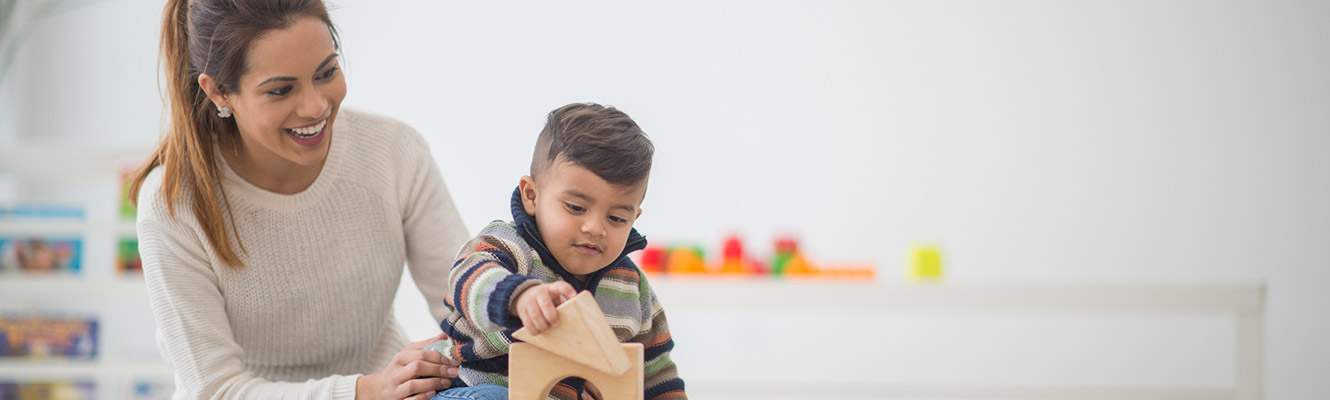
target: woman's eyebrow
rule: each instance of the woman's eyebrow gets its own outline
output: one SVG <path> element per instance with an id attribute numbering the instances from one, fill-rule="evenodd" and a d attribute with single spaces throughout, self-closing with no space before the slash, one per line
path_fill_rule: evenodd
<path id="1" fill-rule="evenodd" d="M 276 77 L 270 78 L 255 86 L 260 87 L 270 82 L 275 81 L 295 81 L 298 79 L 294 77 L 285 76 L 287 77 Z M 320 70 L 324 68 L 327 64 L 337 57 L 338 53 L 334 52 L 323 61 L 316 70 Z"/>

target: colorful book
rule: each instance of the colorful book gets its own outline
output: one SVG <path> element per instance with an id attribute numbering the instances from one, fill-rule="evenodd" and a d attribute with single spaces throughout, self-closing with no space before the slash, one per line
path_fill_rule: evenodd
<path id="1" fill-rule="evenodd" d="M 138 250 L 138 240 L 135 238 L 126 238 L 119 241 L 117 247 L 117 269 L 121 274 L 132 273 L 142 273 L 142 262 Z"/>
<path id="2" fill-rule="evenodd" d="M 142 400 L 170 400 L 174 390 L 174 385 L 170 380 L 154 379 L 135 379 L 132 386 L 133 392 L 131 396 L 126 396 L 127 399 Z"/>
<path id="3" fill-rule="evenodd" d="M 60 222 L 81 221 L 85 218 L 84 208 L 76 205 L 60 204 L 5 204 L 0 206 L 0 222 L 13 222 L 17 221 L 32 222 L 56 221 Z"/>
<path id="4" fill-rule="evenodd" d="M 92 360 L 96 358 L 99 329 L 99 324 L 96 317 L 63 315 L 44 315 L 32 313 L 0 313 L 0 358 Z"/>
<path id="5" fill-rule="evenodd" d="M 57 236 L 0 236 L 0 273 L 19 273 L 27 275 L 58 274 L 81 274 L 82 241 L 79 237 Z"/>
<path id="6" fill-rule="evenodd" d="M 0 400 L 48 400 L 52 399 L 67 400 L 96 400 L 95 383 L 88 381 L 34 381 L 30 382 L 0 381 Z"/>

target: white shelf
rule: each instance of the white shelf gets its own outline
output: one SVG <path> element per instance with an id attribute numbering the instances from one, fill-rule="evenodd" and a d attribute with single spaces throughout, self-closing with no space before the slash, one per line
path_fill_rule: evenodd
<path id="1" fill-rule="evenodd" d="M 75 276 L 56 275 L 52 276 L 37 276 L 10 274 L 0 275 L 0 299 L 4 300 L 4 313 L 27 309 L 39 312 L 48 311 L 56 312 L 66 309 L 81 310 L 114 307 L 148 307 L 146 285 L 141 276 L 128 275 L 111 279 L 98 279 Z"/>
<path id="2" fill-rule="evenodd" d="M 23 380 L 63 379 L 82 377 L 89 377 L 98 379 L 107 378 L 131 378 L 144 377 L 167 378 L 172 377 L 172 371 L 165 362 L 108 362 L 69 360 L 2 360 L 0 364 L 0 375 L 8 379 Z"/>
<path id="3" fill-rule="evenodd" d="M 121 169 L 136 165 L 150 155 L 152 148 L 148 146 L 133 146 L 106 144 L 90 144 L 61 141 L 24 141 L 3 143 L 0 147 L 0 174 L 15 174 L 21 176 L 45 179 L 52 177 L 71 178 L 91 178 L 98 179 L 109 176 L 118 176 Z"/>
<path id="4" fill-rule="evenodd" d="M 14 222 L 0 221 L 0 235 L 13 235 L 17 234 L 28 235 L 82 235 L 92 232 L 103 232 L 108 230 L 118 237 L 132 236 L 136 235 L 135 221 L 129 220 L 121 220 L 114 222 L 83 222 L 79 221 L 41 222 Z"/>
<path id="5" fill-rule="evenodd" d="M 703 321 L 709 325 L 674 332 L 677 337 L 688 337 L 712 352 L 726 352 L 726 344 L 712 344 L 701 336 L 805 338 L 797 335 L 783 336 L 761 332 L 762 327 L 832 329 L 847 340 L 885 340 L 861 329 L 865 326 L 892 326 L 881 321 L 906 315 L 948 316 L 1026 321 L 1031 317 L 1067 317 L 1080 321 L 1096 317 L 1146 316 L 1155 320 L 1213 317 L 1227 322 L 1209 326 L 1222 330 L 1213 334 L 1233 337 L 1233 373 L 1229 387 L 1137 387 L 1127 384 L 1123 387 L 959 386 L 905 386 L 855 378 L 845 382 L 810 386 L 790 382 L 789 387 L 772 388 L 772 382 L 740 373 L 730 376 L 723 370 L 706 370 L 721 376 L 700 376 L 689 384 L 690 393 L 706 398 L 733 399 L 837 398 L 846 399 L 1261 399 L 1264 391 L 1264 320 L 1265 286 L 1260 283 L 1176 284 L 959 283 L 893 284 L 865 281 L 840 281 L 811 279 L 686 277 L 654 275 L 648 278 L 671 317 L 671 323 Z M 835 315 L 848 315 L 880 322 L 866 325 L 819 326 L 819 314 L 831 314 L 829 321 L 839 321 Z M 725 325 L 727 320 L 754 316 L 743 321 L 798 320 L 789 324 L 760 323 L 753 327 Z M 799 376 L 800 357 L 789 357 L 791 378 Z M 803 341 L 792 341 L 791 353 L 804 351 Z M 920 346 L 941 346 L 945 344 L 920 342 Z M 874 365 L 860 360 L 850 365 Z M 882 354 L 864 356 L 882 359 Z"/>
<path id="6" fill-rule="evenodd" d="M 1179 313 L 1212 312 L 1244 317 L 1260 317 L 1263 310 L 1265 287 L 1261 284 L 1018 284 L 932 283 L 910 284 L 884 284 L 879 282 L 806 278 L 789 279 L 758 277 L 750 278 L 676 277 L 657 275 L 649 277 L 653 287 L 662 297 L 669 307 L 694 309 L 711 308 L 759 309 L 770 308 L 852 309 L 866 311 L 920 310 L 1066 312 L 1092 312 Z"/>

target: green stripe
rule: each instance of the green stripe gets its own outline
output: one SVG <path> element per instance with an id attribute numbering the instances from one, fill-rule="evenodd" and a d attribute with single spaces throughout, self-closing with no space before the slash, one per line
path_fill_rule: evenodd
<path id="1" fill-rule="evenodd" d="M 658 372 L 670 364 L 670 360 L 669 353 L 663 353 L 645 364 L 644 369 L 644 375 L 649 376 Z"/>
<path id="2" fill-rule="evenodd" d="M 509 350 L 509 347 L 501 332 L 484 332 L 483 336 L 491 348 L 497 350 L 503 354 L 507 354 Z"/>
<path id="3" fill-rule="evenodd" d="M 473 295 L 469 300 L 471 303 L 469 308 L 471 317 L 477 321 L 488 321 L 488 315 L 481 310 L 488 305 L 489 297 L 492 293 L 493 288 L 496 287 L 498 282 L 502 280 L 505 275 L 502 267 L 496 266 L 491 267 L 487 267 L 486 271 L 482 271 L 479 276 L 473 278 L 474 282 L 471 287 L 471 292 Z"/>
<path id="4" fill-rule="evenodd" d="M 609 295 L 609 296 L 621 301 L 628 302 L 639 302 L 638 293 L 627 291 L 611 286 L 600 286 L 596 292 L 597 296 Z"/>

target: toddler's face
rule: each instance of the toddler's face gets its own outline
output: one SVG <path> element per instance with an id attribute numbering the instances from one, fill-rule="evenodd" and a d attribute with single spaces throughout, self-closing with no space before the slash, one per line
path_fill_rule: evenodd
<path id="1" fill-rule="evenodd" d="M 641 212 L 639 208 L 646 189 L 646 181 L 627 187 L 613 185 L 581 166 L 570 161 L 559 159 L 543 173 L 540 182 L 527 182 L 523 190 L 523 199 L 527 212 L 535 215 L 539 230 L 551 252 L 564 269 L 580 278 L 607 266 L 617 258 L 623 250 L 632 226 Z"/>

